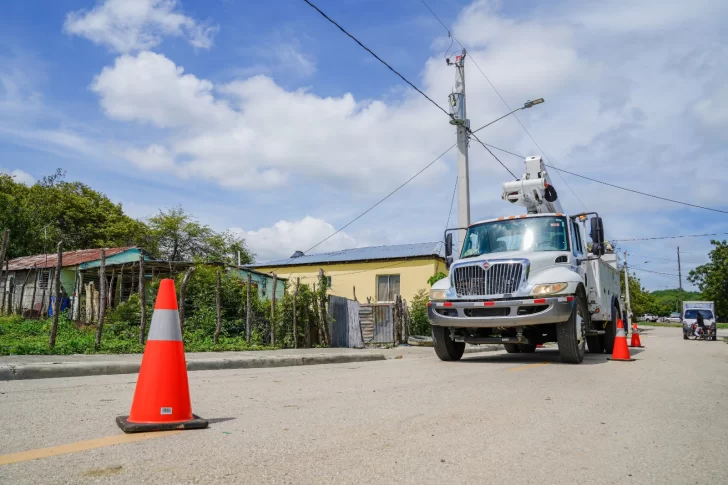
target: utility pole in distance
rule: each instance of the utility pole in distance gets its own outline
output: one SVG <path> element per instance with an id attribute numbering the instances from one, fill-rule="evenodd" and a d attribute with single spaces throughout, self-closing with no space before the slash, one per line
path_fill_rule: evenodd
<path id="1" fill-rule="evenodd" d="M 450 123 L 457 126 L 458 172 L 457 186 L 458 190 L 458 227 L 467 228 L 470 223 L 469 163 L 468 158 L 468 137 L 469 121 L 466 116 L 465 84 L 464 61 L 467 51 L 463 49 L 461 54 L 456 56 L 454 64 L 447 58 L 448 65 L 454 65 L 456 70 L 455 91 L 449 95 L 449 103 L 452 117 Z M 464 243 L 466 230 L 458 230 L 458 256 Z"/>
<path id="2" fill-rule="evenodd" d="M 682 278 L 681 265 L 680 254 L 679 245 L 677 248 L 678 273 L 679 271 L 679 288 L 681 294 L 683 290 L 682 283 Z"/>
<path id="3" fill-rule="evenodd" d="M 624 263 L 625 285 L 625 292 L 626 314 L 627 312 L 626 319 L 627 324 L 625 330 L 626 333 L 630 327 L 631 329 L 631 310 L 629 288 L 629 281 L 627 259 L 627 253 L 625 250 L 624 255 Z"/>

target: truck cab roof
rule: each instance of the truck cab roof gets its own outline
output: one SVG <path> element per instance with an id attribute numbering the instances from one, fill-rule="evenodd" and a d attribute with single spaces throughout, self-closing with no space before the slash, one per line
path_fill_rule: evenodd
<path id="1" fill-rule="evenodd" d="M 473 226 L 485 223 L 508 220 L 544 217 L 562 217 L 566 214 L 560 213 L 540 213 L 538 214 L 526 214 L 506 216 L 488 219 L 482 220 L 477 221 L 470 224 L 470 226 Z"/>

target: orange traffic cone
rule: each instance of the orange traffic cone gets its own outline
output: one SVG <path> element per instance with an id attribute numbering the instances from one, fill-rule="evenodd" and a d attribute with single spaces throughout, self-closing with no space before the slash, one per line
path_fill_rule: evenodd
<path id="1" fill-rule="evenodd" d="M 613 353 L 611 357 L 608 357 L 608 360 L 621 361 L 632 361 L 636 360 L 630 357 L 626 336 L 622 320 L 620 319 L 617 323 L 617 332 L 614 340 Z"/>
<path id="2" fill-rule="evenodd" d="M 641 344 L 639 333 L 639 330 L 636 322 L 633 323 L 633 324 L 631 340 L 630 347 L 643 348 Z"/>
<path id="3" fill-rule="evenodd" d="M 170 279 L 162 279 L 160 284 L 132 404 L 130 415 L 117 417 L 116 422 L 125 433 L 179 429 L 193 429 L 206 428 L 209 422 L 192 414 L 185 357 L 181 332 L 174 280 Z"/>

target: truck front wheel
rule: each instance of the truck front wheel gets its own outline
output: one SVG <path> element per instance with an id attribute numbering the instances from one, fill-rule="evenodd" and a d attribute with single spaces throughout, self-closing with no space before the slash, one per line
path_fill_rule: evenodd
<path id="1" fill-rule="evenodd" d="M 565 322 L 557 324 L 557 341 L 561 360 L 565 363 L 571 363 L 578 364 L 582 362 L 584 358 L 586 343 L 587 308 L 586 302 L 579 293 L 574 296 L 573 308 L 569 319 Z"/>
<path id="2" fill-rule="evenodd" d="M 437 326 L 432 325 L 433 344 L 436 354 L 441 361 L 455 361 L 460 360 L 464 352 L 465 344 L 464 342 L 456 342 L 451 339 L 449 329 L 445 327 Z"/>

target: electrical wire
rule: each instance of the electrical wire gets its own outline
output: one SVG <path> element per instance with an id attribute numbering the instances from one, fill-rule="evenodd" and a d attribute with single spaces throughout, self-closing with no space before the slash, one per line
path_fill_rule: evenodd
<path id="1" fill-rule="evenodd" d="M 675 274 L 660 272 L 645 269 L 640 267 L 628 265 L 628 270 L 631 269 L 654 274 L 665 276 L 673 278 L 679 278 L 679 276 Z"/>
<path id="2" fill-rule="evenodd" d="M 709 234 L 704 234 L 682 235 L 668 236 L 652 237 L 634 238 L 630 238 L 618 239 L 610 240 L 610 242 L 622 242 L 645 241 L 657 240 L 674 239 L 684 238 L 705 237 L 725 235 L 728 235 L 728 233 L 711 233 Z"/>
<path id="3" fill-rule="evenodd" d="M 518 178 L 496 155 L 489 149 L 487 145 L 483 142 L 469 129 L 467 129 L 470 135 L 477 141 L 489 152 L 491 156 L 496 159 L 501 166 L 506 170 L 517 180 Z"/>
<path id="4" fill-rule="evenodd" d="M 501 100 L 506 107 L 507 107 L 510 112 L 512 109 L 478 64 L 470 52 L 469 57 L 478 70 Z M 467 50 L 465 46 L 454 36 L 451 31 L 429 6 L 424 0 L 420 0 L 423 4 L 437 20 L 454 40 L 464 49 Z M 543 154 L 549 162 L 551 157 L 544 151 L 514 112 L 513 115 L 521 127 L 531 140 Z M 557 172 L 558 175 L 570 191 L 583 207 L 587 211 L 588 211 L 587 207 L 563 177 Z"/>
<path id="5" fill-rule="evenodd" d="M 599 180 L 556 167 L 552 165 L 546 164 L 549 167 L 561 172 L 584 179 L 622 190 L 654 198 L 695 208 L 727 214 L 728 214 L 728 211 L 694 204 L 651 194 L 632 189 L 627 188 Z"/>
<path id="6" fill-rule="evenodd" d="M 392 191 L 349 222 L 337 230 L 327 237 L 305 251 L 307 253 L 319 246 L 337 234 L 345 229 L 372 210 L 397 192 L 439 160 L 453 148 L 458 144 L 453 144 L 446 150 L 407 180 Z M 296 258 L 291 258 L 290 262 Z"/>
<path id="7" fill-rule="evenodd" d="M 309 0 L 302 0 L 314 9 L 326 19 L 368 52 L 391 71 L 400 78 L 424 97 L 435 106 L 449 117 L 452 118 L 452 115 L 449 113 L 437 103 L 428 96 L 416 86 L 391 66 L 340 25 L 321 10 Z"/>
<path id="8" fill-rule="evenodd" d="M 445 231 L 447 230 L 449 225 L 452 211 L 454 205 L 454 201 L 457 188 L 458 181 L 458 177 L 456 176 L 454 189 L 453 191 L 450 208 L 449 211 L 448 216 L 445 227 Z"/>

